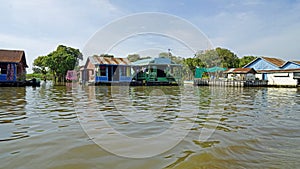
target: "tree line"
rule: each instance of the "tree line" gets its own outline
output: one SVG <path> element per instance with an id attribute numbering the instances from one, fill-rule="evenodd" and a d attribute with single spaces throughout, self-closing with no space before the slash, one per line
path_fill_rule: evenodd
<path id="1" fill-rule="evenodd" d="M 233 68 L 244 67 L 244 66 L 252 61 L 258 57 L 254 56 L 244 56 L 240 58 L 234 53 L 228 49 L 218 47 L 215 49 L 207 50 L 203 51 L 199 51 L 195 53 L 194 57 L 188 58 L 184 58 L 179 56 L 175 56 L 170 52 L 163 52 L 159 54 L 159 57 L 169 58 L 170 59 L 177 64 L 179 64 L 183 65 L 184 72 L 190 71 L 194 73 L 196 68 L 198 67 L 202 67 L 207 68 L 218 66 L 218 67 L 229 68 Z M 150 57 L 141 57 L 140 55 L 136 54 L 132 54 L 127 57 L 131 62 Z"/>
<path id="2" fill-rule="evenodd" d="M 174 63 L 183 65 L 183 72 L 189 76 L 193 77 L 196 67 L 203 67 L 207 68 L 216 66 L 226 68 L 231 68 L 242 67 L 254 60 L 257 56 L 244 56 L 241 58 L 237 57 L 237 55 L 228 49 L 218 47 L 210 50 L 198 51 L 194 56 L 190 58 L 186 58 L 179 56 L 175 56 L 170 52 L 164 52 L 160 53 L 158 57 L 162 57 L 171 59 Z M 68 70 L 73 70 L 79 67 L 79 60 L 83 59 L 81 52 L 77 49 L 69 47 L 63 45 L 59 45 L 56 50 L 52 52 L 45 56 L 39 56 L 34 60 L 33 67 L 33 73 L 45 76 L 50 75 L 52 76 L 55 82 L 64 82 L 66 74 Z M 134 62 L 138 60 L 144 59 L 151 58 L 150 56 L 141 56 L 138 54 L 129 54 L 127 57 L 130 62 Z M 112 55 L 102 54 L 99 56 L 108 57 L 115 57 Z"/>

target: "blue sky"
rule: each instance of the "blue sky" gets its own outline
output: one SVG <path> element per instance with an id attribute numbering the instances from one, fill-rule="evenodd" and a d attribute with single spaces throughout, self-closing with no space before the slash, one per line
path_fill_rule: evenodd
<path id="1" fill-rule="evenodd" d="M 30 73 L 32 63 L 35 58 L 41 55 L 46 55 L 52 51 L 60 44 L 78 48 L 82 50 L 90 38 L 98 31 L 105 26 L 121 17 L 142 12 L 160 12 L 173 15 L 182 18 L 195 26 L 204 33 L 215 47 L 222 47 L 230 49 L 240 57 L 247 55 L 267 56 L 278 57 L 287 60 L 300 60 L 299 44 L 300 40 L 300 1 L 294 0 L 280 0 L 267 1 L 253 0 L 249 1 L 245 0 L 191 0 L 187 1 L 171 0 L 143 0 L 139 1 L 133 0 L 89 0 L 85 1 L 77 0 L 50 0 L 46 1 L 32 0 L 0 0 L 0 18 L 2 22 L 0 29 L 0 48 L 5 49 L 20 49 L 25 50 L 30 67 L 28 70 Z M 123 56 L 136 51 L 143 51 L 142 47 L 138 49 L 129 49 L 128 45 L 132 45 L 130 39 L 110 52 L 118 56 Z M 167 51 L 168 48 L 174 49 L 174 53 L 178 55 L 185 55 L 178 50 L 176 43 L 168 43 L 170 46 L 162 46 L 159 50 L 157 46 L 148 46 L 142 53 L 146 53 L 152 49 L 155 51 Z M 157 41 L 163 42 L 165 39 L 160 37 L 152 38 L 147 35 L 139 37 L 136 41 L 135 45 L 142 44 L 143 39 L 149 41 L 151 38 L 153 43 Z"/>

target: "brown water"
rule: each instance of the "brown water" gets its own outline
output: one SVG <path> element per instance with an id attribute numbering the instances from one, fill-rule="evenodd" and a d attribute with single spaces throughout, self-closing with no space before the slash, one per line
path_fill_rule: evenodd
<path id="1" fill-rule="evenodd" d="M 126 88 L 118 87 L 112 90 L 127 91 L 131 101 L 138 111 L 146 114 L 149 110 L 157 111 L 155 105 L 167 98 L 167 103 L 154 123 L 141 123 L 135 124 L 117 114 L 115 109 L 117 101 L 124 101 L 122 97 L 111 97 L 113 92 L 110 87 L 103 86 L 82 88 L 81 93 L 73 94 L 71 86 L 55 86 L 43 84 L 40 88 L 0 88 L 0 168 L 7 169 L 31 169 L 35 168 L 56 169 L 123 168 L 253 168 L 300 168 L 300 90 L 295 88 L 217 88 L 185 86 L 185 93 L 188 97 L 181 97 L 182 91 L 177 87 L 136 87 Z M 104 114 L 107 120 L 117 130 L 131 137 L 146 138 L 164 131 L 177 117 L 176 112 L 188 110 L 192 107 L 200 107 L 195 119 L 189 119 L 193 126 L 186 137 L 174 148 L 153 157 L 136 159 L 117 156 L 103 149 L 93 142 L 93 138 L 89 138 L 82 128 L 77 117 L 78 110 L 77 105 L 90 108 L 83 96 L 93 97 L 100 106 L 98 111 Z M 215 129 L 212 135 L 205 141 L 199 140 L 200 131 L 204 128 L 210 128 Z M 211 110 L 212 102 L 218 102 L 218 108 L 213 107 L 213 117 L 204 112 Z M 119 145 L 121 149 L 130 151 L 130 148 Z M 157 100 L 149 100 L 150 96 L 160 98 Z M 164 91 L 163 95 L 158 93 L 152 91 Z M 189 101 L 198 98 L 199 102 Z M 185 107 L 177 106 L 184 102 Z"/>

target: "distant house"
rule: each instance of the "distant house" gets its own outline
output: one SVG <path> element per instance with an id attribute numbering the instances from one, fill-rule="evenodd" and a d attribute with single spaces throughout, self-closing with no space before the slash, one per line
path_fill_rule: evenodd
<path id="1" fill-rule="evenodd" d="M 268 80 L 268 85 L 275 86 L 295 86 L 300 85 L 300 68 L 296 69 L 290 69 L 272 70 L 260 70 L 256 71 L 258 72 L 257 77 L 260 79 L 264 78 L 262 79 Z"/>
<path id="2" fill-rule="evenodd" d="M 284 60 L 276 58 L 264 57 L 261 57 L 257 58 L 242 68 L 252 68 L 256 70 L 277 70 L 281 69 L 281 68 L 286 62 Z"/>
<path id="3" fill-rule="evenodd" d="M 100 56 L 89 56 L 87 60 L 85 65 L 81 70 L 80 74 L 80 78 L 83 83 L 88 82 L 95 83 L 93 84 L 110 83 L 131 82 L 131 68 L 129 60 L 126 58 L 103 57 Z"/>
<path id="4" fill-rule="evenodd" d="M 281 59 L 276 58 L 262 57 L 261 57 L 254 60 L 245 66 L 243 67 L 246 68 L 253 68 L 257 71 L 256 78 L 260 79 L 261 80 L 268 80 L 268 85 L 281 86 L 293 86 L 300 85 L 300 61 L 285 61 Z"/>
<path id="5" fill-rule="evenodd" d="M 134 71 L 134 73 L 133 80 L 144 85 L 177 85 L 181 83 L 181 78 L 182 66 L 173 62 L 168 58 L 164 58 L 160 57 L 158 58 L 152 58 L 139 60 L 135 62 L 132 63 L 132 67 Z"/>
<path id="6" fill-rule="evenodd" d="M 282 69 L 299 69 L 300 67 L 300 61 L 289 61 L 285 63 L 282 67 Z"/>
<path id="7" fill-rule="evenodd" d="M 248 64 L 243 67 L 246 68 L 253 68 L 256 70 L 273 70 L 290 69 L 296 69 L 300 68 L 300 61 L 285 61 L 281 59 L 277 58 L 265 57 L 261 57 L 257 58 Z"/>
<path id="8" fill-rule="evenodd" d="M 66 76 L 66 80 L 69 81 L 73 81 L 77 80 L 77 72 L 74 70 L 68 70 Z"/>
<path id="9" fill-rule="evenodd" d="M 242 80 L 255 80 L 255 75 L 257 72 L 252 68 L 231 68 L 226 71 L 223 73 L 227 74 L 227 78 L 229 79 Z"/>
<path id="10" fill-rule="evenodd" d="M 18 50 L 0 50 L 0 82 L 8 82 L 25 81 L 26 77 L 26 68 L 28 68 L 28 66 L 26 62 L 25 53 L 24 51 Z"/>

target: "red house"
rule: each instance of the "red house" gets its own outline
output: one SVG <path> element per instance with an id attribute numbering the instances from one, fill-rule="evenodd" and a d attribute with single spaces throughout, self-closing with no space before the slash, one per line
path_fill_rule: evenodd
<path id="1" fill-rule="evenodd" d="M 20 50 L 4 50 L 0 49 L 0 83 L 3 82 L 10 82 L 25 81 L 26 77 L 26 68 L 28 68 L 28 66 L 26 62 L 25 53 L 24 51 Z"/>

